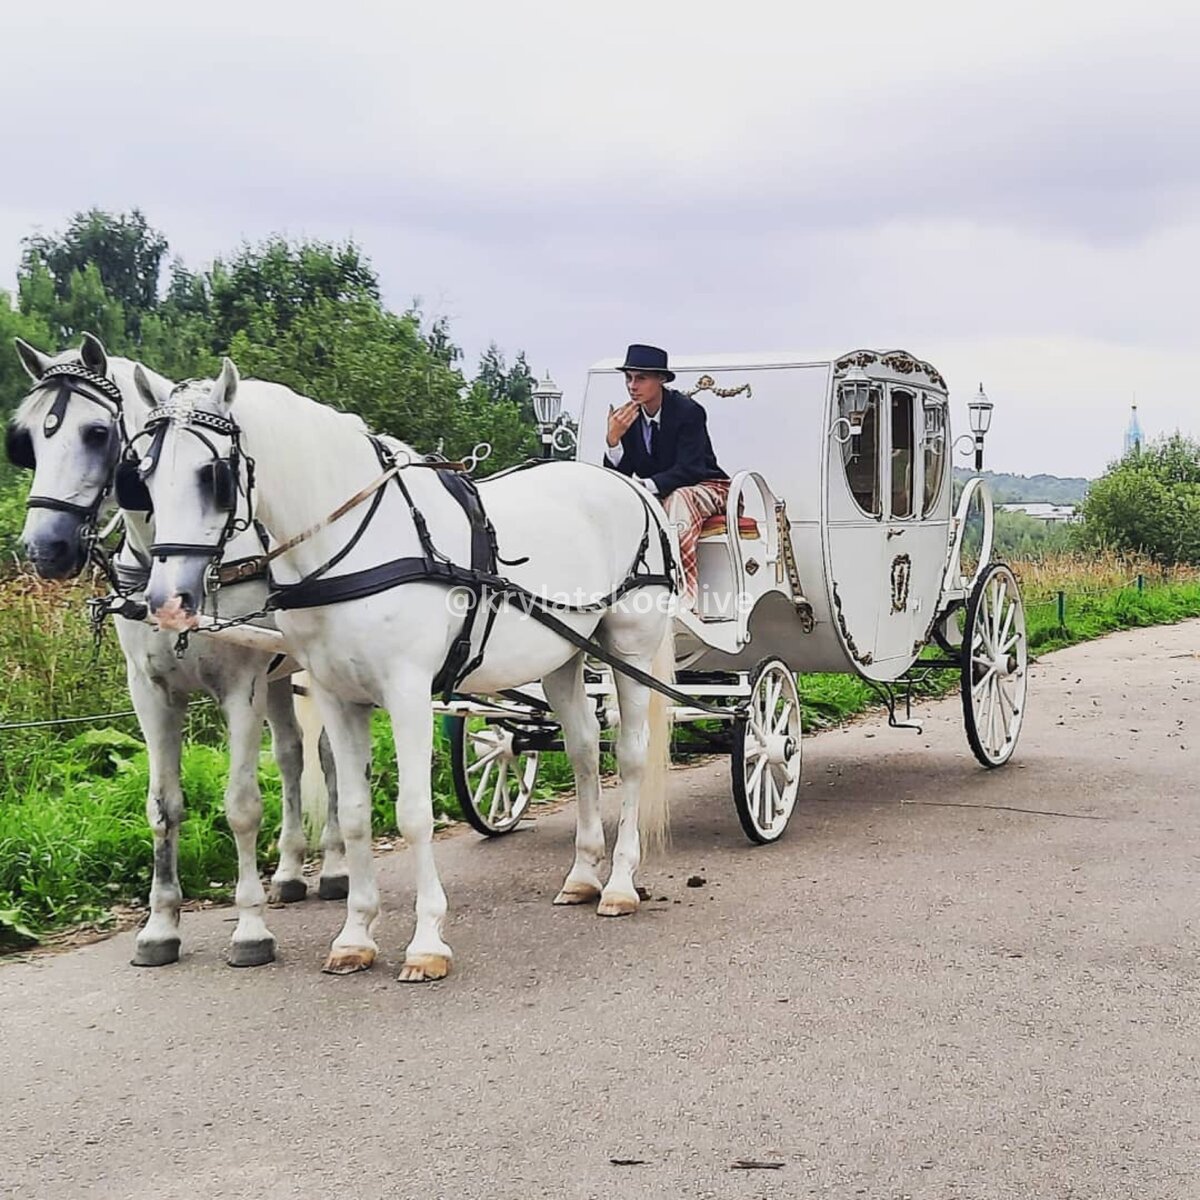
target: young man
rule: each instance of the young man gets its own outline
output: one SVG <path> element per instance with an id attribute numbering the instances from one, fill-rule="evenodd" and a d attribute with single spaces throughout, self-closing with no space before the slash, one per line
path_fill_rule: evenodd
<path id="1" fill-rule="evenodd" d="M 708 435 L 705 408 L 689 397 L 664 385 L 674 380 L 665 350 L 650 345 L 630 344 L 623 367 L 630 401 L 609 413 L 606 464 L 636 480 L 659 499 L 678 532 L 684 579 L 684 603 L 694 608 L 697 582 L 696 545 L 705 517 L 724 512 L 730 479 L 718 464 Z"/>

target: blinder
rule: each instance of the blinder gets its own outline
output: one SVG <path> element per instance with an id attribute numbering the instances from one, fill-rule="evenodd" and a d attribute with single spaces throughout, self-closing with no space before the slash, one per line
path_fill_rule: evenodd
<path id="1" fill-rule="evenodd" d="M 231 512 L 236 505 L 237 493 L 236 474 L 229 458 L 218 458 L 200 468 L 200 478 L 203 485 L 209 489 L 215 506 L 220 511 Z"/>
<path id="2" fill-rule="evenodd" d="M 9 422 L 6 431 L 6 451 L 9 462 L 20 469 L 33 470 L 37 467 L 32 437 L 28 429 L 22 428 L 14 422 Z"/>
<path id="3" fill-rule="evenodd" d="M 150 513 L 153 507 L 150 495 L 136 460 L 126 458 L 118 466 L 115 473 L 115 490 L 118 503 L 121 508 L 131 512 Z"/>

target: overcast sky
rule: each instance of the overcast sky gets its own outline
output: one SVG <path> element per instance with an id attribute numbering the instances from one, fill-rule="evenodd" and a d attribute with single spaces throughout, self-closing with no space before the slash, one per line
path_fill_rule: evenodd
<path id="1" fill-rule="evenodd" d="M 1200 5 L 1164 3 L 964 3 L 793 5 L 746 0 L 724 4 L 453 2 L 430 5 L 207 0 L 203 5 L 57 0 L 0 15 L 0 102 L 7 151 L 0 186 L 0 287 L 12 288 L 22 235 L 59 230 L 76 209 L 141 207 L 189 266 L 271 233 L 358 240 L 376 264 L 393 307 L 419 296 L 428 312 L 447 316 L 472 365 L 489 340 L 552 373 L 576 405 L 588 364 L 644 340 L 684 353 L 903 346 L 942 369 L 960 406 L 981 380 L 996 406 L 987 462 L 996 470 L 1096 475 L 1117 452 L 1135 392 L 1145 432 L 1200 431 L 1197 275 L 1200 264 Z"/>

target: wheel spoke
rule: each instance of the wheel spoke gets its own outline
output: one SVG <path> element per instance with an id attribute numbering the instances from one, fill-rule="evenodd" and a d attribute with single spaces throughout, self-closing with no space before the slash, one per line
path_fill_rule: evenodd
<path id="1" fill-rule="evenodd" d="M 501 745 L 494 745 L 491 749 L 476 759 L 476 761 L 467 767 L 467 775 L 476 773 L 482 769 L 485 765 L 493 761 L 502 751 Z"/>
<path id="2" fill-rule="evenodd" d="M 978 680 L 973 683 L 972 688 L 972 697 L 977 706 L 982 702 L 983 692 L 985 688 L 995 676 L 995 672 L 994 668 L 989 662 L 987 672 Z"/>
<path id="3" fill-rule="evenodd" d="M 1004 615 L 1004 622 L 1000 627 L 1000 632 L 996 638 L 996 646 L 1001 648 L 1008 639 L 1009 632 L 1012 628 L 1013 619 L 1017 614 L 1017 606 L 1014 604 L 1009 604 L 1008 611 Z"/>
<path id="4" fill-rule="evenodd" d="M 494 759 L 487 763 L 484 771 L 481 776 L 473 797 L 477 810 L 483 811 L 481 807 L 483 798 L 486 794 L 495 763 Z"/>
<path id="5" fill-rule="evenodd" d="M 748 801 L 751 797 L 757 798 L 757 790 L 761 782 L 763 773 L 767 763 L 767 759 L 765 755 L 760 758 L 747 778 L 746 787 Z"/>
<path id="6" fill-rule="evenodd" d="M 763 784 L 760 795 L 760 827 L 764 832 L 769 830 L 773 824 L 775 784 L 772 770 L 769 765 L 763 776 Z"/>
<path id="7" fill-rule="evenodd" d="M 776 735 L 780 735 L 788 731 L 791 715 L 794 710 L 794 703 L 790 698 L 783 701 L 783 705 L 772 728 L 772 732 Z"/>
<path id="8" fill-rule="evenodd" d="M 500 765 L 493 794 L 493 803 L 490 816 L 493 823 L 506 819 L 511 813 L 511 800 L 508 789 L 508 760 L 503 760 Z"/>

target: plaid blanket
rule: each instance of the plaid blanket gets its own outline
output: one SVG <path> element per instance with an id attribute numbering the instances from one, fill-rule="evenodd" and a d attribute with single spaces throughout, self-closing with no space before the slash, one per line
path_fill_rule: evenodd
<path id="1" fill-rule="evenodd" d="M 677 529 L 683 572 L 683 603 L 694 608 L 697 592 L 697 564 L 696 547 L 704 520 L 708 517 L 725 511 L 730 483 L 725 480 L 714 480 L 675 489 L 666 497 L 664 505 L 668 518 Z"/>

